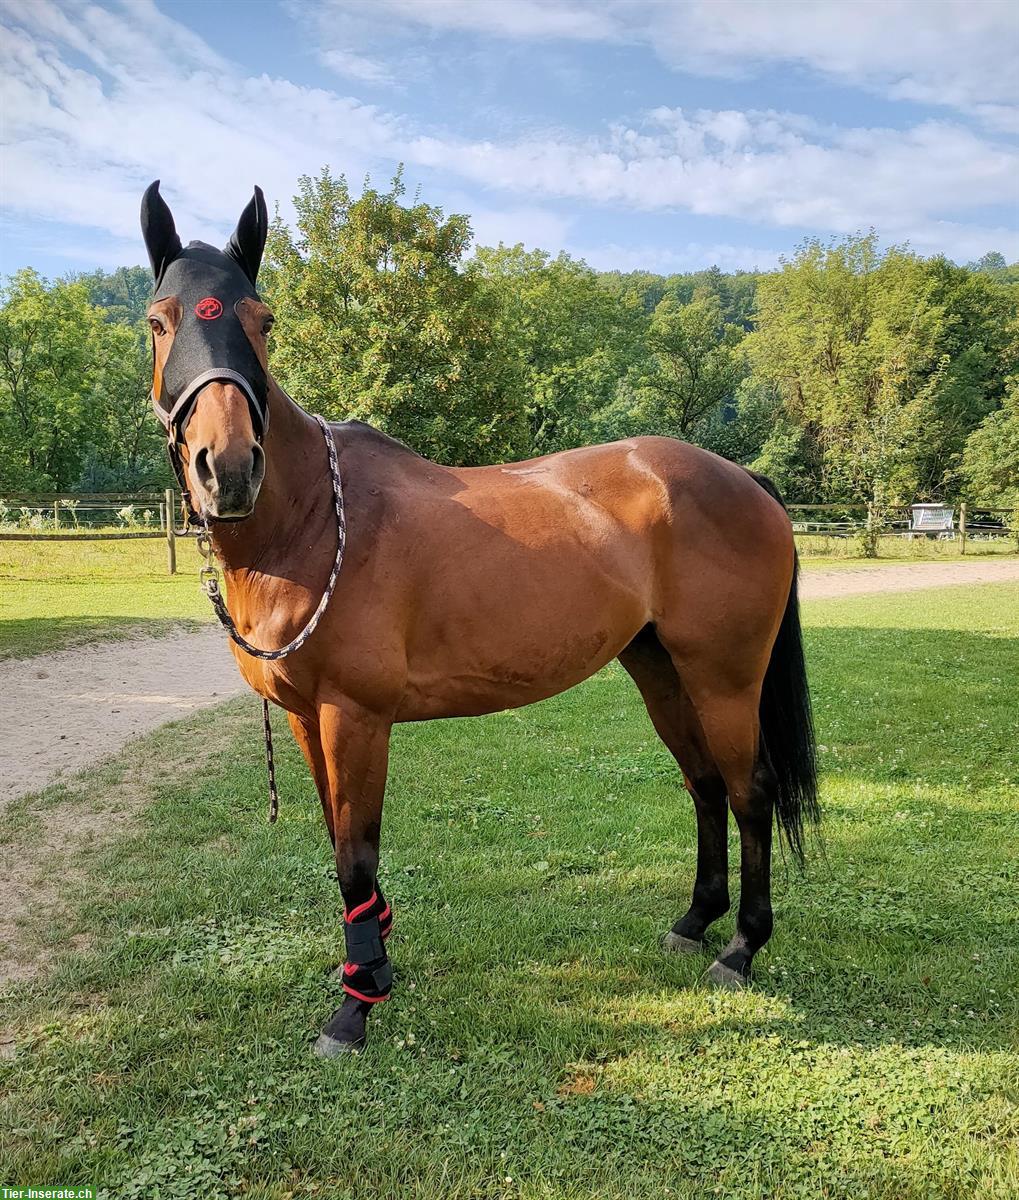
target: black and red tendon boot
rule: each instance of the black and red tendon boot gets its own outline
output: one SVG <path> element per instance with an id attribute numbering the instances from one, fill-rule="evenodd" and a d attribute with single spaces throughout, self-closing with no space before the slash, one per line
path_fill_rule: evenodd
<path id="1" fill-rule="evenodd" d="M 376 881 L 371 897 L 348 912 L 344 910 L 344 925 L 347 959 L 338 972 L 346 996 L 341 1007 L 335 1011 L 318 1038 L 314 1048 L 316 1056 L 331 1057 L 360 1050 L 366 1042 L 365 1028 L 367 1016 L 373 1006 L 388 999 L 392 991 L 393 974 L 384 943 L 392 928 L 392 911 Z"/>

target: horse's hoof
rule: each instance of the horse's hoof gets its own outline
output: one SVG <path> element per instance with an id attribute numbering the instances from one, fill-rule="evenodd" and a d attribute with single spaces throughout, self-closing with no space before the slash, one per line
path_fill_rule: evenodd
<path id="1" fill-rule="evenodd" d="M 707 971 L 706 977 L 715 987 L 726 990 L 741 990 L 747 987 L 749 981 L 738 972 L 716 960 Z"/>
<path id="2" fill-rule="evenodd" d="M 356 1041 L 341 1041 L 322 1032 L 317 1039 L 313 1048 L 314 1056 L 321 1058 L 333 1058 L 348 1055 L 356 1055 L 363 1049 L 366 1041 L 364 1037 Z"/>
<path id="3" fill-rule="evenodd" d="M 669 931 L 663 936 L 661 944 L 663 949 L 670 952 L 686 954 L 694 954 L 703 952 L 703 943 L 678 934 L 673 931 Z"/>

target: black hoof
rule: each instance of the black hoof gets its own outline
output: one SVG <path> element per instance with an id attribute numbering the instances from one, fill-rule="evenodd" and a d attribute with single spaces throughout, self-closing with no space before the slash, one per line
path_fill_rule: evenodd
<path id="1" fill-rule="evenodd" d="M 315 1056 L 329 1058 L 348 1053 L 356 1053 L 364 1047 L 366 1040 L 366 1017 L 372 1006 L 347 995 L 340 1008 L 336 1010 L 323 1028 L 314 1048 Z"/>
<path id="2" fill-rule="evenodd" d="M 686 937 L 671 930 L 664 935 L 661 942 L 662 948 L 669 952 L 687 954 L 701 953 L 704 949 L 703 942 Z"/>
<path id="3" fill-rule="evenodd" d="M 705 977 L 717 988 L 725 990 L 741 990 L 746 988 L 749 983 L 748 977 L 716 960 L 708 970 Z"/>
<path id="4" fill-rule="evenodd" d="M 333 1058 L 345 1055 L 356 1055 L 363 1049 L 366 1040 L 364 1036 L 357 1042 L 340 1041 L 322 1032 L 315 1043 L 312 1051 L 316 1057 L 325 1058 Z"/>

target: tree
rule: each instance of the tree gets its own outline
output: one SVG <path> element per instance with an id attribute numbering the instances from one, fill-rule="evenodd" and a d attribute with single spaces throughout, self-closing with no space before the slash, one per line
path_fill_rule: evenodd
<path id="1" fill-rule="evenodd" d="M 963 469 L 972 497 L 982 503 L 1011 508 L 1015 511 L 1014 524 L 1019 524 L 1019 375 L 1010 379 L 1002 406 L 987 416 L 977 429 L 970 434 L 966 444 Z"/>
<path id="2" fill-rule="evenodd" d="M 1013 510 L 1012 526 L 1019 529 L 1019 315 L 1013 315 L 1006 328 L 1007 340 L 1001 356 L 1002 370 L 1007 372 L 1001 405 L 985 417 L 978 427 L 970 433 L 965 445 L 962 468 L 962 474 L 967 484 L 970 497 L 974 500 L 995 506 L 1008 507 Z"/>
<path id="3" fill-rule="evenodd" d="M 647 338 L 650 362 L 638 375 L 638 409 L 645 425 L 658 433 L 687 438 L 707 419 L 720 411 L 724 403 L 732 398 L 744 372 L 743 358 L 738 348 L 743 333 L 736 325 L 725 325 L 718 297 L 704 294 L 684 305 L 668 295 L 659 303 L 652 317 Z"/>
<path id="4" fill-rule="evenodd" d="M 476 276 L 460 268 L 472 236 L 468 219 L 422 203 L 403 204 L 404 187 L 398 174 L 387 193 L 366 186 L 359 200 L 352 199 L 346 180 L 324 169 L 317 178 L 302 177 L 295 203 L 298 224 L 294 233 L 277 217 L 270 230 L 261 284 L 276 317 L 272 368 L 284 386 L 296 396 L 334 417 L 353 416 L 369 421 L 430 457 L 461 464 L 490 462 L 524 453 L 527 443 L 523 406 L 513 362 L 493 332 L 497 315 L 486 301 Z"/>
<path id="5" fill-rule="evenodd" d="M 102 321 L 88 302 L 87 291 L 81 283 L 49 287 L 35 271 L 23 269 L 3 288 L 0 323 L 0 456 L 3 486 L 46 489 L 63 487 L 76 478 L 83 460 L 87 423 L 86 403 L 94 378 Z"/>
<path id="6" fill-rule="evenodd" d="M 120 324 L 132 325 L 145 319 L 152 292 L 152 275 L 148 268 L 137 266 L 117 268 L 112 274 L 99 270 L 76 277 L 87 287 L 90 304 L 103 310 L 103 320 Z"/>
<path id="7" fill-rule="evenodd" d="M 969 263 L 967 269 L 973 272 L 994 274 L 1003 272 L 1007 269 L 1008 265 L 1004 255 L 997 251 L 989 251 L 974 263 Z"/>
<path id="8" fill-rule="evenodd" d="M 520 245 L 478 249 L 471 269 L 482 283 L 498 314 L 495 332 L 519 369 L 527 417 L 531 453 L 541 454 L 590 441 L 592 416 L 611 402 L 619 380 L 640 356 L 646 320 L 637 297 L 606 287 L 593 269 L 563 253 L 554 258 L 541 250 L 527 251 Z"/>
<path id="9" fill-rule="evenodd" d="M 757 330 L 746 340 L 755 378 L 774 387 L 782 398 L 784 415 L 818 447 L 818 490 L 834 498 L 868 500 L 881 507 L 913 497 L 917 489 L 924 443 L 940 434 L 940 420 L 935 401 L 949 362 L 943 339 L 946 323 L 944 309 L 935 302 L 933 283 L 921 259 L 894 248 L 880 255 L 874 234 L 829 245 L 809 240 L 780 272 L 759 282 Z"/>
<path id="10" fill-rule="evenodd" d="M 90 304 L 87 287 L 82 281 L 48 283 L 32 270 L 21 271 L 0 291 L 0 485 L 19 490 L 68 490 L 77 486 L 89 465 L 102 465 L 118 486 L 133 488 L 165 477 L 160 437 L 146 399 L 149 386 L 147 338 L 138 327 L 105 322 L 103 311 Z"/>

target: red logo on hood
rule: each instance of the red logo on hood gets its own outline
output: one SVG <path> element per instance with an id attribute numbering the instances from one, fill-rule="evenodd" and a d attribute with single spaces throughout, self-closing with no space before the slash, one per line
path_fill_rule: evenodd
<path id="1" fill-rule="evenodd" d="M 223 307 L 220 301 L 212 295 L 199 300 L 195 307 L 195 313 L 201 320 L 213 320 L 218 318 L 223 312 Z"/>

